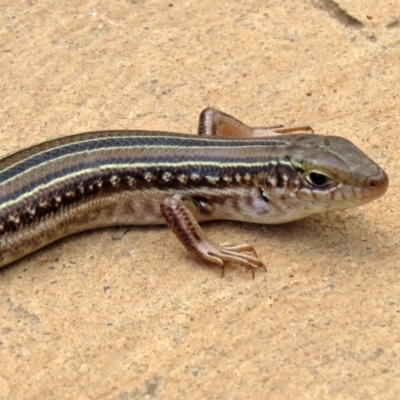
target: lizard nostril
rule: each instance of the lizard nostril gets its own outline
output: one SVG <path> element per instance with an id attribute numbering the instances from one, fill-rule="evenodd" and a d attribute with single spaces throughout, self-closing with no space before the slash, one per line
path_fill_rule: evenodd
<path id="1" fill-rule="evenodd" d="M 377 185 L 376 178 L 371 178 L 368 183 L 369 187 L 371 188 L 375 188 Z"/>
<path id="2" fill-rule="evenodd" d="M 374 191 L 374 193 L 379 193 L 379 195 L 383 195 L 385 193 L 388 186 L 388 178 L 386 174 L 383 170 L 381 170 L 378 175 L 369 178 L 366 183 L 366 188 Z"/>

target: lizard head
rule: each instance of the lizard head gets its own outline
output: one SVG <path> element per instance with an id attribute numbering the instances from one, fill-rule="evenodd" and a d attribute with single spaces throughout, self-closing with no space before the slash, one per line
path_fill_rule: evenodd
<path id="1" fill-rule="evenodd" d="M 389 182 L 387 174 L 379 166 L 348 140 L 340 137 L 315 135 L 293 135 L 288 142 L 288 146 L 282 149 L 283 154 L 280 158 L 283 162 L 278 162 L 275 168 L 275 180 L 277 184 L 275 190 L 268 186 L 268 178 L 266 182 L 267 190 L 266 196 L 279 197 L 276 202 L 280 199 L 286 210 L 282 210 L 283 222 L 300 218 L 325 211 L 344 209 L 361 205 L 369 202 L 380 197 L 386 192 Z M 287 179 L 282 179 L 283 175 Z"/>

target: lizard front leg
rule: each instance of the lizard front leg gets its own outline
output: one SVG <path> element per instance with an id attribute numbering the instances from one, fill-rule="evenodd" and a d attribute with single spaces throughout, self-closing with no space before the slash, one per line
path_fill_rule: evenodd
<path id="1" fill-rule="evenodd" d="M 222 276 L 227 262 L 231 262 L 239 264 L 251 271 L 253 276 L 256 269 L 262 268 L 266 270 L 266 267 L 258 257 L 254 248 L 247 244 L 243 244 L 234 246 L 227 244 L 218 244 L 210 240 L 205 234 L 196 220 L 195 216 L 204 213 L 208 213 L 207 205 L 197 201 L 188 196 L 182 195 L 174 195 L 164 199 L 160 207 L 167 224 L 187 250 L 195 254 L 204 260 L 215 264 L 222 268 Z"/>
<path id="2" fill-rule="evenodd" d="M 313 133 L 313 129 L 308 126 L 286 128 L 282 125 L 263 127 L 251 127 L 247 125 L 230 115 L 213 108 L 207 108 L 200 114 L 198 132 L 199 135 L 224 136 L 227 137 L 255 137 L 253 138 L 261 137 L 274 136 L 284 134 L 308 134 Z"/>

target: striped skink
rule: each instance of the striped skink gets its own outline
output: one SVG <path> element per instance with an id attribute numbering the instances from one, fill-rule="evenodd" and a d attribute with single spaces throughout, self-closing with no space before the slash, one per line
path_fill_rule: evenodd
<path id="1" fill-rule="evenodd" d="M 85 133 L 48 141 L 3 157 L 0 161 L 0 266 L 4 266 L 54 241 L 71 234 L 90 229 L 115 225 L 154 224 L 166 223 L 186 248 L 201 258 L 223 268 L 229 261 L 239 264 L 252 271 L 265 267 L 253 247 L 247 244 L 230 245 L 213 243 L 204 233 L 197 222 L 212 220 L 234 220 L 265 224 L 284 223 L 329 210 L 339 210 L 364 204 L 383 195 L 388 187 L 388 178 L 385 172 L 354 145 L 344 138 L 312 134 L 312 129 L 308 127 L 287 129 L 281 126 L 261 128 L 252 128 L 232 117 L 215 109 L 208 108 L 201 113 L 198 136 L 154 131 L 105 131 Z"/>

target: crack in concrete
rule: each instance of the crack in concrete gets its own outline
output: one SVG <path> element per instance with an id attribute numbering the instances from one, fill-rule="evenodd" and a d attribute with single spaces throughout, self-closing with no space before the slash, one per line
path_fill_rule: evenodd
<path id="1" fill-rule="evenodd" d="M 400 25 L 400 19 L 395 19 L 395 20 L 387 24 L 386 27 L 388 29 L 394 29 L 399 27 Z"/>
<path id="2" fill-rule="evenodd" d="M 354 17 L 350 15 L 347 11 L 343 9 L 333 0 L 311 0 L 312 4 L 317 8 L 322 10 L 328 13 L 331 17 L 335 19 L 343 25 L 350 28 L 359 30 L 364 28 L 364 24 Z"/>

